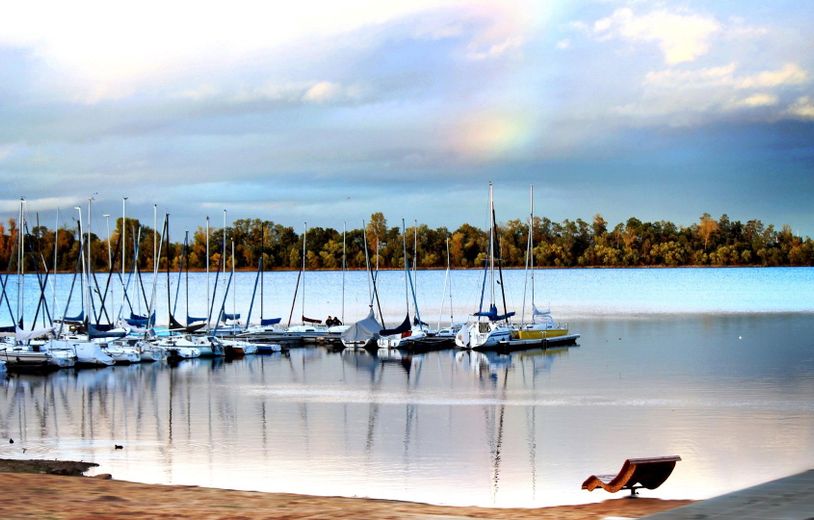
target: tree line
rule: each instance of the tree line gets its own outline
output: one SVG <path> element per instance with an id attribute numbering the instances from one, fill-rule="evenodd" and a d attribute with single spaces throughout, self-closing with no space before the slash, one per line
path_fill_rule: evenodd
<path id="1" fill-rule="evenodd" d="M 734 266 L 814 266 L 814 241 L 795 235 L 787 224 L 778 229 L 759 220 L 733 221 L 725 214 L 716 220 L 705 212 L 695 224 L 683 227 L 667 221 L 644 222 L 634 217 L 611 228 L 601 215 L 596 215 L 590 223 L 580 219 L 554 222 L 547 218 L 535 217 L 533 228 L 533 265 L 544 267 Z M 381 212 L 372 214 L 365 228 L 348 230 L 344 236 L 345 264 L 349 269 L 365 269 L 367 255 L 372 266 L 382 269 L 403 267 L 403 251 L 406 244 L 409 260 L 420 268 L 444 268 L 447 264 L 447 250 L 452 268 L 477 268 L 483 266 L 488 254 L 489 231 L 465 223 L 453 231 L 445 227 L 431 228 L 423 224 L 407 228 L 404 237 L 400 226 L 390 226 Z M 260 219 L 240 219 L 226 229 L 227 247 L 223 255 L 223 228 L 210 231 L 209 269 L 232 268 L 232 243 L 235 269 L 258 269 L 262 257 L 262 269 L 299 269 L 303 263 L 303 235 L 291 227 Z M 160 234 L 138 220 L 118 218 L 109 239 L 92 234 L 90 239 L 92 268 L 98 272 L 121 269 L 122 247 L 122 225 L 125 229 L 124 255 L 127 271 L 132 270 L 136 245 L 138 249 L 138 266 L 143 272 L 153 270 L 154 251 L 159 249 Z M 45 226 L 24 229 L 24 266 L 27 272 L 51 270 L 56 247 L 57 270 L 71 272 L 79 268 L 80 241 L 76 230 L 63 226 L 56 233 Z M 306 269 L 340 269 L 343 264 L 343 232 L 332 228 L 314 227 L 307 229 L 304 254 Z M 201 270 L 206 268 L 206 231 L 200 227 L 183 240 L 160 244 L 160 268 Z M 529 222 L 515 219 L 500 224 L 497 229 L 499 261 L 504 267 L 523 267 L 527 261 Z M 15 219 L 9 219 L 7 227 L 0 223 L 0 270 L 17 271 L 19 230 Z"/>

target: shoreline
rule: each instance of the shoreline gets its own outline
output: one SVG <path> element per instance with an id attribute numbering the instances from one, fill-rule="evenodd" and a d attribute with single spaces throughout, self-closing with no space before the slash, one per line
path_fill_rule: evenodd
<path id="1" fill-rule="evenodd" d="M 597 265 L 573 266 L 535 266 L 534 270 L 610 270 L 693 269 L 805 269 L 814 267 L 810 265 L 785 265 L 769 266 L 754 264 L 732 265 L 721 265 L 687 264 L 674 266 L 664 265 L 613 266 Z M 272 267 L 264 269 L 264 273 L 299 273 L 299 268 Z M 305 272 L 342 272 L 342 268 L 308 268 Z M 483 267 L 453 267 L 450 271 L 483 271 Z M 447 266 L 439 266 L 435 267 L 420 267 L 417 272 L 428 271 L 445 271 Z M 248 272 L 257 273 L 257 269 L 253 267 L 234 268 L 236 273 Z M 524 271 L 524 265 L 503 267 L 503 271 Z M 367 272 L 365 267 L 346 267 L 345 272 Z M 404 271 L 403 267 L 381 267 L 377 271 Z M 61 274 L 74 275 L 74 270 L 58 270 L 49 272 L 52 274 Z M 206 268 L 188 268 L 189 273 L 206 273 Z M 17 275 L 16 271 L 0 270 L 0 274 L 7 275 Z M 141 272 L 144 277 L 151 275 L 153 271 Z M 97 276 L 107 275 L 107 271 L 98 271 Z M 26 276 L 36 276 L 37 272 L 27 272 Z M 172 270 L 171 274 L 177 277 L 178 271 Z M 166 271 L 162 269 L 158 274 L 163 275 Z M 210 270 L 210 274 L 214 275 L 216 270 Z"/>
<path id="2" fill-rule="evenodd" d="M 461 506 L 444 506 L 406 501 L 257 492 L 178 485 L 148 484 L 115 480 L 105 474 L 89 477 L 82 476 L 94 463 L 62 461 L 0 459 L 0 487 L 16 490 L 4 499 L 3 518 L 49 517 L 61 519 L 84 518 L 89 514 L 111 518 L 122 517 L 144 519 L 160 517 L 183 518 L 234 518 L 249 519 L 272 518 L 340 518 L 355 519 L 422 518 L 571 519 L 599 519 L 611 516 L 620 516 L 634 518 L 691 504 L 693 500 L 663 500 L 656 498 L 612 498 L 596 503 L 535 508 L 492 508 Z"/>

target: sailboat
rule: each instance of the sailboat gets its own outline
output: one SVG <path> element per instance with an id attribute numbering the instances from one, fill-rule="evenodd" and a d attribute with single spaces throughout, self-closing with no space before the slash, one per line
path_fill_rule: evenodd
<path id="1" fill-rule="evenodd" d="M 281 322 L 281 318 L 265 318 L 264 293 L 264 277 L 265 265 L 264 261 L 265 251 L 265 222 L 261 226 L 261 247 L 258 262 L 258 269 L 253 290 L 245 327 L 243 333 L 256 334 L 260 334 L 270 332 L 277 332 L 275 326 Z M 259 285 L 260 292 L 259 304 L 260 308 L 260 319 L 259 324 L 252 326 L 250 324 L 256 294 Z"/>
<path id="2" fill-rule="evenodd" d="M 26 258 L 25 249 L 25 237 L 26 231 L 24 207 L 25 200 L 21 198 L 18 225 L 17 262 L 17 310 L 13 337 L 9 337 L 5 343 L 0 349 L 0 358 L 5 364 L 7 369 L 13 371 L 50 371 L 75 366 L 76 356 L 74 351 L 58 348 L 52 350 L 40 344 L 33 345 L 31 340 L 53 333 L 53 327 L 35 329 L 36 316 L 32 323 L 31 330 L 24 330 L 24 292 L 25 262 Z M 5 292 L 5 283 L 2 291 Z M 41 299 L 43 285 L 41 287 Z"/>
<path id="3" fill-rule="evenodd" d="M 308 339 L 315 339 L 328 333 L 328 328 L 320 319 L 310 318 L 305 315 L 305 294 L 306 286 L 305 282 L 306 264 L 307 255 L 306 242 L 308 227 L 306 222 L 304 226 L 301 269 L 298 275 L 292 306 L 288 322 L 287 332 L 303 336 Z M 302 286 L 301 295 L 301 324 L 292 326 L 291 322 L 296 301 L 300 285 Z"/>
<path id="4" fill-rule="evenodd" d="M 493 184 L 489 182 L 489 205 L 490 219 L 488 272 L 484 271 L 484 291 L 487 274 L 489 279 L 489 308 L 487 312 L 482 309 L 483 291 L 481 298 L 481 305 L 479 311 L 473 314 L 468 321 L 455 336 L 455 343 L 459 348 L 480 350 L 497 349 L 501 343 L 511 338 L 512 330 L 508 320 L 516 313 L 505 310 L 505 295 L 503 295 L 504 305 L 504 313 L 499 315 L 495 301 L 495 288 L 496 284 L 495 275 L 496 229 L 496 224 L 493 195 Z M 500 285 L 501 294 L 504 289 L 502 282 Z"/>
<path id="5" fill-rule="evenodd" d="M 59 322 L 59 327 L 55 329 L 55 333 L 56 337 L 46 341 L 42 348 L 49 351 L 55 351 L 72 352 L 76 357 L 76 365 L 81 366 L 100 367 L 114 365 L 115 361 L 111 355 L 103 349 L 103 344 L 92 341 L 88 338 L 71 334 L 71 330 L 65 331 L 66 320 L 64 319 Z M 65 309 L 66 313 L 69 306 L 73 291 L 71 289 L 67 299 Z M 80 257 L 84 258 L 83 248 L 80 247 Z M 55 272 L 56 270 L 56 255 L 55 257 Z M 74 279 L 75 281 L 76 272 L 74 272 Z M 80 245 L 83 245 L 80 239 Z"/>
<path id="6" fill-rule="evenodd" d="M 214 336 L 217 331 L 217 327 L 211 338 L 213 348 L 217 347 L 222 348 L 227 357 L 241 357 L 247 354 L 255 354 L 258 350 L 258 344 L 252 343 L 243 339 L 236 339 L 236 334 L 242 333 L 243 329 L 236 323 L 230 338 L 227 338 L 222 335 L 216 338 Z M 230 276 L 225 290 L 223 303 L 221 307 L 219 315 L 225 324 L 229 320 L 234 320 L 235 323 L 240 316 L 236 311 L 236 298 L 233 291 L 233 314 L 225 314 L 225 307 L 232 281 L 234 279 L 235 271 L 234 240 L 231 244 L 232 268 Z"/>
<path id="7" fill-rule="evenodd" d="M 381 348 L 403 348 L 407 347 L 412 343 L 427 336 L 427 331 L 424 324 L 421 320 L 420 314 L 418 309 L 417 300 L 406 249 L 406 229 L 404 219 L 402 219 L 403 257 L 405 273 L 405 294 L 406 316 L 403 322 L 397 327 L 393 329 L 382 329 L 379 333 L 378 346 Z M 412 295 L 415 315 L 415 319 L 411 323 L 410 314 L 410 295 Z"/>
<path id="8" fill-rule="evenodd" d="M 68 336 L 66 339 L 78 342 L 84 341 L 98 345 L 114 360 L 115 364 L 125 364 L 138 363 L 141 359 L 137 348 L 122 342 L 115 343 L 109 339 L 121 338 L 125 336 L 127 332 L 122 329 L 114 329 L 106 310 L 105 301 L 106 292 L 102 294 L 92 268 L 91 248 L 91 210 L 93 198 L 91 197 L 88 202 L 88 220 L 87 239 L 84 244 L 87 249 L 87 264 L 82 254 L 83 292 L 87 304 L 83 306 L 85 313 L 84 331 L 86 335 L 76 336 Z M 91 281 L 93 281 L 96 291 L 100 299 L 100 311 L 96 313 Z M 109 324 L 104 325 L 99 323 L 103 314 L 108 317 Z M 108 287 L 112 274 L 112 265 L 109 265 Z M 77 207 L 79 213 L 80 231 L 81 237 L 81 208 Z M 87 347 L 90 353 L 96 353 L 95 347 Z M 93 316 L 95 323 L 90 320 Z"/>
<path id="9" fill-rule="evenodd" d="M 155 337 L 155 327 L 150 327 L 145 330 L 144 337 L 137 344 L 142 353 L 148 352 L 151 347 L 161 348 L 165 353 L 168 361 L 176 361 L 180 359 L 199 358 L 201 354 L 199 349 L 192 345 L 181 336 L 169 336 Z M 147 316 L 153 316 L 155 312 L 157 292 L 157 284 L 159 269 L 159 261 L 164 242 L 163 238 L 158 242 L 157 227 L 154 231 L 154 239 L 156 247 L 154 247 L 153 280 L 150 299 L 147 308 Z M 161 233 L 165 233 L 168 226 L 167 222 L 170 215 L 166 214 Z M 153 337 L 151 342 L 149 336 Z"/>
<path id="10" fill-rule="evenodd" d="M 371 270 L 370 264 L 365 223 L 363 221 L 362 226 L 366 268 L 368 275 L 369 299 L 369 311 L 366 317 L 350 325 L 340 336 L 342 345 L 348 348 L 361 348 L 365 349 L 378 348 L 377 341 L 383 326 L 376 318 L 373 308 L 374 299 L 377 299 L 376 280 Z"/>
<path id="11" fill-rule="evenodd" d="M 189 318 L 189 295 L 188 266 L 186 281 L 186 303 L 187 325 L 183 326 L 175 320 L 174 313 L 175 306 L 170 303 L 170 279 L 171 245 L 169 237 L 169 214 L 166 214 L 164 233 L 167 250 L 167 264 L 166 268 L 169 327 L 171 333 L 170 340 L 175 348 L 184 347 L 197 349 L 200 357 L 215 357 L 224 355 L 224 350 L 222 344 L 212 336 L 195 336 L 191 334 L 204 327 L 208 320 L 199 318 Z M 185 236 L 183 262 L 187 265 L 187 252 L 188 236 Z M 176 288 L 176 302 L 177 300 L 177 292 L 180 287 L 180 269 L 178 284 Z M 181 333 L 173 337 L 172 332 Z"/>
<path id="12" fill-rule="evenodd" d="M 549 310 L 541 310 L 536 307 L 535 296 L 534 237 L 534 211 L 533 186 L 530 186 L 529 196 L 530 200 L 530 208 L 527 247 L 527 282 L 530 278 L 531 310 L 531 322 L 525 323 L 525 290 L 524 294 L 523 317 L 520 325 L 506 346 L 510 349 L 517 349 L 521 347 L 530 348 L 542 346 L 548 346 L 573 344 L 580 336 L 579 334 L 569 333 L 568 323 L 559 323 L 554 320 Z"/>

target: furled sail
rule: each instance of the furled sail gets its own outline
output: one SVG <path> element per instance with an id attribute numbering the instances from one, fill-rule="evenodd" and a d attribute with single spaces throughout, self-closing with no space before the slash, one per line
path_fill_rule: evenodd
<path id="1" fill-rule="evenodd" d="M 392 329 L 381 329 L 379 333 L 382 336 L 388 336 L 400 334 L 410 331 L 412 327 L 410 318 L 408 313 L 405 318 L 403 322 L 397 327 Z"/>

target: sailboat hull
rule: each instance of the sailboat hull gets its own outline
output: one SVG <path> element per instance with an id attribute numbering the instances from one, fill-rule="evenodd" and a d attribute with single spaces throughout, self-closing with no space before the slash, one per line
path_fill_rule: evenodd
<path id="1" fill-rule="evenodd" d="M 568 336 L 569 329 L 565 328 L 556 328 L 538 329 L 530 328 L 528 329 L 522 329 L 517 332 L 517 339 L 522 340 L 535 340 L 552 339 L 563 336 Z"/>
<path id="2" fill-rule="evenodd" d="M 537 348 L 547 348 L 577 345 L 577 340 L 581 334 L 569 334 L 554 337 L 535 339 L 510 339 L 498 342 L 496 345 L 474 348 L 474 350 L 484 351 L 488 350 L 502 352 L 508 352 L 532 349 Z"/>

